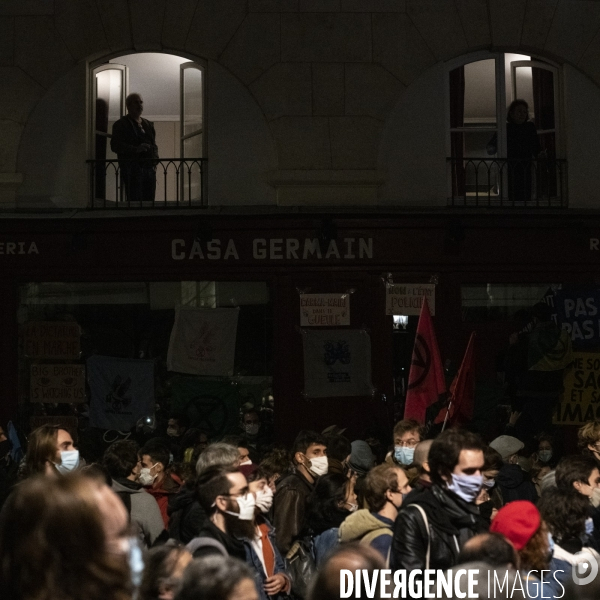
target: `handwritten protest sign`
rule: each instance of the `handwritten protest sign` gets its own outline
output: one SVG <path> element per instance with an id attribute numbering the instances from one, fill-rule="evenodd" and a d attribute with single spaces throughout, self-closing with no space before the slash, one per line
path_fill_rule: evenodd
<path id="1" fill-rule="evenodd" d="M 350 325 L 350 315 L 349 294 L 300 294 L 300 323 L 302 327 L 311 326 L 343 326 Z"/>
<path id="2" fill-rule="evenodd" d="M 74 322 L 30 322 L 23 325 L 23 335 L 24 353 L 26 357 L 32 358 L 55 359 L 61 360 L 78 359 L 80 355 L 80 326 Z"/>
<path id="3" fill-rule="evenodd" d="M 32 364 L 30 382 L 30 401 L 35 402 L 62 403 L 85 402 L 85 367 L 81 364 Z"/>
<path id="4" fill-rule="evenodd" d="M 427 299 L 431 315 L 435 316 L 435 284 L 417 284 L 402 283 L 398 284 L 386 284 L 386 315 L 420 315 L 423 299 Z"/>

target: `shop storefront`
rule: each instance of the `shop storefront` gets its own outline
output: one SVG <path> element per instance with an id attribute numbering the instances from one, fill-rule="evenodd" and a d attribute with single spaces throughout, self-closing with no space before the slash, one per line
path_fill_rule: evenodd
<path id="1" fill-rule="evenodd" d="M 236 427 L 238 406 L 249 401 L 273 412 L 276 438 L 288 443 L 300 429 L 344 425 L 352 437 L 387 432 L 397 414 L 405 387 L 419 308 L 424 296 L 432 307 L 441 354 L 450 374 L 460 362 L 471 332 L 476 331 L 478 401 L 489 408 L 503 402 L 498 376 L 509 337 L 519 326 L 519 311 L 549 296 L 561 302 L 561 322 L 569 321 L 576 349 L 585 365 L 600 349 L 600 301 L 597 305 L 593 291 L 599 287 L 600 220 L 565 212 L 553 215 L 409 214 L 374 218 L 370 216 L 218 216 L 212 214 L 139 218 L 4 219 L 0 236 L 0 375 L 2 383 L 1 423 L 18 415 L 23 419 L 75 403 L 79 414 L 89 415 L 83 407 L 90 399 L 91 356 L 147 364 L 154 399 L 163 408 L 170 405 L 181 408 L 185 394 L 213 398 L 217 408 L 207 401 L 198 410 L 212 410 L 209 421 L 215 436 Z M 229 358 L 211 371 L 184 370 L 173 360 L 174 329 L 181 307 L 202 311 L 237 313 L 233 332 L 213 339 L 213 345 L 228 345 Z M 316 339 L 329 343 L 329 369 L 318 383 L 318 367 L 310 353 Z M 561 423 L 575 425 L 592 414 L 586 408 L 561 408 Z M 112 403 L 135 402 L 126 389 L 114 390 Z M 351 358 L 360 357 L 360 368 L 336 369 Z M 201 383 L 199 390 L 188 390 L 191 380 Z"/>

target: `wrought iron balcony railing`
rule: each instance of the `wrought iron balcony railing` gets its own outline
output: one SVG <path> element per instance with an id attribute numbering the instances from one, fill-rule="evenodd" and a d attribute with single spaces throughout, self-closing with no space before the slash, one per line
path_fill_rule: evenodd
<path id="1" fill-rule="evenodd" d="M 563 208 L 568 206 L 567 161 L 563 159 L 518 160 L 486 157 L 488 158 L 448 158 L 451 183 L 451 195 L 448 200 L 449 206 L 466 207 Z"/>
<path id="2" fill-rule="evenodd" d="M 158 159 L 88 160 L 90 191 L 89 209 L 129 209 L 152 208 L 199 208 L 207 206 L 207 158 L 162 158 Z"/>

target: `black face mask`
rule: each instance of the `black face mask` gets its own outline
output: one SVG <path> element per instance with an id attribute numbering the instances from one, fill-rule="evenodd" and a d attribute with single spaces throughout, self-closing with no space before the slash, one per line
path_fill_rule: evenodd
<path id="1" fill-rule="evenodd" d="M 12 448 L 12 443 L 8 439 L 1 442 L 0 443 L 0 460 L 5 458 L 11 450 Z"/>
<path id="2" fill-rule="evenodd" d="M 492 512 L 494 508 L 494 506 L 491 500 L 482 503 L 478 505 L 479 511 L 482 518 L 489 522 L 491 519 Z"/>

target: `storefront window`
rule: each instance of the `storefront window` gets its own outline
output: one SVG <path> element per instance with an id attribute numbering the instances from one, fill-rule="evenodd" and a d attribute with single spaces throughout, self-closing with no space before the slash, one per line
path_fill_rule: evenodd
<path id="1" fill-rule="evenodd" d="M 461 286 L 461 299 L 462 317 L 464 322 L 511 321 L 519 311 L 530 309 L 535 304 L 542 301 L 548 296 L 552 296 L 553 284 L 520 284 L 488 283 L 486 284 L 467 284 Z"/>
<path id="2" fill-rule="evenodd" d="M 19 400 L 26 417 L 59 416 L 77 417 L 81 441 L 81 431 L 97 432 L 91 438 L 111 430 L 110 440 L 117 437 L 116 432 L 137 431 L 145 421 L 156 423 L 155 436 L 166 430 L 168 419 L 174 415 L 182 416 L 188 427 L 200 429 L 212 440 L 240 432 L 240 409 L 247 404 L 256 407 L 266 426 L 272 428 L 273 305 L 266 282 L 179 281 L 175 282 L 29 283 L 20 287 Z"/>

